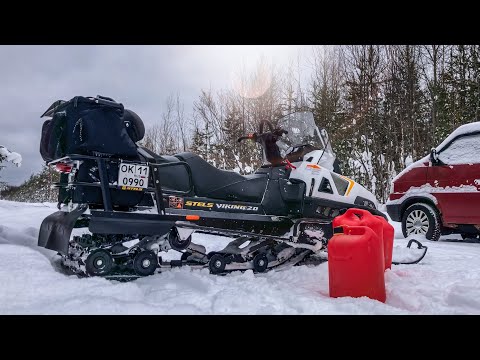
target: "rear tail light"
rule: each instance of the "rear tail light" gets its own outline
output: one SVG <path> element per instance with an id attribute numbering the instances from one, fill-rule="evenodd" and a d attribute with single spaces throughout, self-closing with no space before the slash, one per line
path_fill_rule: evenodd
<path id="1" fill-rule="evenodd" d="M 56 170 L 62 173 L 70 173 L 72 169 L 72 165 L 71 165 L 64 163 L 57 163 L 56 166 Z"/>

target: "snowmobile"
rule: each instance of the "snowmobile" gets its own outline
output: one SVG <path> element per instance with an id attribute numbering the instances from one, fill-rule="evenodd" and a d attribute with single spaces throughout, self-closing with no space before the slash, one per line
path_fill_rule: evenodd
<path id="1" fill-rule="evenodd" d="M 326 131 L 317 127 L 312 112 L 297 112 L 278 119 L 275 126 L 268 120 L 261 121 L 258 132 L 238 138 L 238 142 L 253 141 L 262 147 L 263 165 L 250 175 L 241 175 L 235 172 L 216 168 L 196 154 L 185 152 L 174 155 L 159 155 L 135 143 L 136 156 L 118 156 L 92 150 L 89 154 L 70 153 L 47 162 L 62 173 L 62 180 L 56 184 L 63 202 L 59 203 L 60 210 L 45 218 L 41 226 L 37 245 L 59 252 L 63 265 L 79 275 L 104 277 L 117 279 L 147 276 L 157 271 L 178 266 L 208 267 L 213 274 L 223 274 L 230 271 L 251 269 L 258 274 L 274 268 L 287 267 L 321 259 L 333 230 L 331 220 L 349 207 L 368 209 L 373 214 L 386 217 L 378 208 L 375 196 L 358 183 L 342 175 Z M 204 233 L 234 238 L 223 250 L 207 253 L 205 247 L 192 242 L 193 233 Z M 136 127 L 135 141 L 143 137 L 141 120 L 133 111 L 122 108 L 122 120 L 127 128 Z M 161 253 L 173 250 L 183 253 L 180 260 L 162 261 Z M 44 115 L 55 116 L 66 104 L 56 102 Z M 113 99 L 98 97 L 91 101 L 107 104 Z M 73 129 L 75 133 L 80 118 Z"/>

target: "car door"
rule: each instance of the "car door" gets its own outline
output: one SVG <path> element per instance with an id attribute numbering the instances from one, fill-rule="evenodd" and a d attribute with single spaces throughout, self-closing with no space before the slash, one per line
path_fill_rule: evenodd
<path id="1" fill-rule="evenodd" d="M 473 133 L 456 137 L 453 141 L 445 145 L 442 149 L 438 149 L 437 152 L 439 163 L 435 164 L 428 168 L 428 181 L 432 187 L 431 192 L 438 201 L 438 206 L 441 210 L 444 223 L 455 224 L 480 224 L 480 134 Z"/>

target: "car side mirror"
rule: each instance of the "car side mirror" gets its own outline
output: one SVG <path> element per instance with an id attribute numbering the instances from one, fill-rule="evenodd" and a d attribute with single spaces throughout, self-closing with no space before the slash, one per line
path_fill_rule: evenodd
<path id="1" fill-rule="evenodd" d="M 430 160 L 432 163 L 433 164 L 437 164 L 438 162 L 438 156 L 437 152 L 435 148 L 432 148 L 431 151 L 430 156 Z"/>

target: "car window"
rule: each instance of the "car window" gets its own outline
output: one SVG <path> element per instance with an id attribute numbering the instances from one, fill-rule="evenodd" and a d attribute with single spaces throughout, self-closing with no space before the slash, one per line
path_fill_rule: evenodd
<path id="1" fill-rule="evenodd" d="M 480 134 L 476 134 L 474 135 L 464 136 L 459 138 L 455 140 L 446 148 L 438 153 L 438 159 L 444 163 L 450 165 L 461 164 L 476 163 L 480 163 Z"/>

